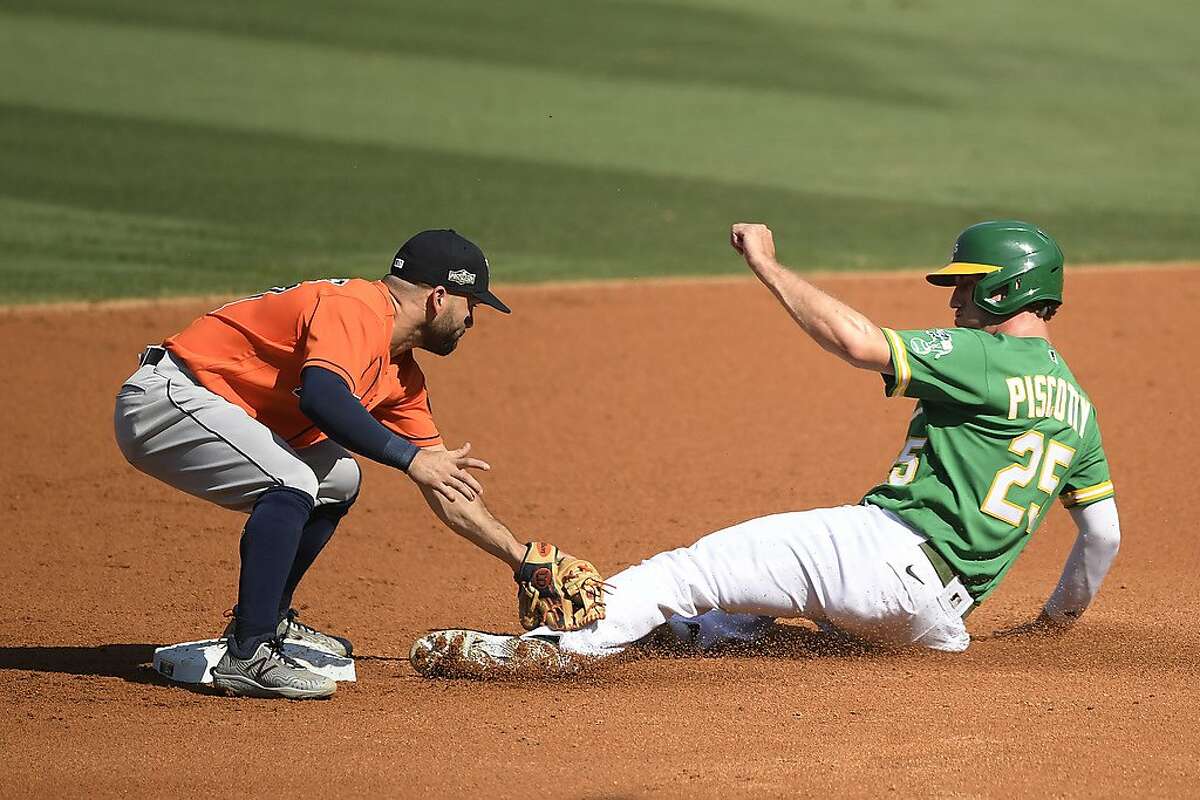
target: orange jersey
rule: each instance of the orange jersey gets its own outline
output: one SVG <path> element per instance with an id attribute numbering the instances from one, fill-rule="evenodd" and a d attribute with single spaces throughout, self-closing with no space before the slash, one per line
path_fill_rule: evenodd
<path id="1" fill-rule="evenodd" d="M 387 428 L 422 448 L 442 441 L 432 417 L 423 373 L 409 351 L 393 360 L 389 351 L 394 322 L 394 305 L 384 284 L 358 279 L 332 279 L 305 282 L 232 302 L 202 316 L 163 345 L 185 364 L 203 386 L 240 407 L 297 449 L 327 438 L 299 408 L 300 371 L 307 366 L 318 366 L 340 375 L 367 410 Z"/>

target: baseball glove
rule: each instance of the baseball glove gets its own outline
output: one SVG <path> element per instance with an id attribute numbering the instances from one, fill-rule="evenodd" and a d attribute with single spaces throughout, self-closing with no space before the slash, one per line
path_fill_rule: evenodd
<path id="1" fill-rule="evenodd" d="M 520 566 L 513 576 L 519 588 L 517 592 L 520 621 L 524 629 L 531 630 L 544 625 L 554 630 L 567 631 L 577 630 L 605 618 L 605 605 L 603 596 L 604 582 L 594 565 L 587 561 L 561 555 L 554 545 L 542 542 L 530 542 Z"/>

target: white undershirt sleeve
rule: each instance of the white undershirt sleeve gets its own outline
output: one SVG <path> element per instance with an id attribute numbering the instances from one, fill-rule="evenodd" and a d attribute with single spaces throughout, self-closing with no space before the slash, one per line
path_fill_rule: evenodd
<path id="1" fill-rule="evenodd" d="M 1069 509 L 1078 530 L 1077 538 L 1068 558 L 1057 587 L 1045 605 L 1045 611 L 1055 621 L 1068 624 L 1078 618 L 1090 604 L 1098 591 L 1119 548 L 1120 538 L 1119 518 L 1115 501 L 1112 497 L 1083 507 Z"/>

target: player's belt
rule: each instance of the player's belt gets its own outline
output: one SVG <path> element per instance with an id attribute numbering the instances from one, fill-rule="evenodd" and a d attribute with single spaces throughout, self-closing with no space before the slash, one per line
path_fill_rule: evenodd
<path id="1" fill-rule="evenodd" d="M 933 567 L 944 588 L 949 586 L 952 581 L 958 580 L 959 584 L 962 585 L 962 580 L 942 555 L 935 550 L 927 541 L 922 541 L 919 546 Z M 972 602 L 971 606 L 961 615 L 964 620 L 978 604 Z"/>
<path id="2" fill-rule="evenodd" d="M 167 352 L 165 348 L 159 345 L 147 346 L 139 358 L 139 366 L 156 365 L 161 362 Z"/>

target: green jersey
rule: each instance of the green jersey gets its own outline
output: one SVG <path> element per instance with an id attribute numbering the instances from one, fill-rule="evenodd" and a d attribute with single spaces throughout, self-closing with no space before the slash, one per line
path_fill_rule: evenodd
<path id="1" fill-rule="evenodd" d="M 1067 507 L 1090 504 L 1114 495 L 1094 407 L 1059 354 L 1044 339 L 995 335 L 964 328 L 899 331 L 884 328 L 895 375 L 883 376 L 889 396 L 904 396 L 919 399 L 901 453 L 886 482 L 870 490 L 862 501 L 893 512 L 912 528 L 928 537 L 929 543 L 958 574 L 976 602 L 983 599 L 995 588 L 1038 526 L 1056 495 Z"/>

